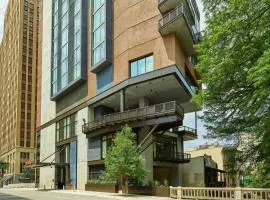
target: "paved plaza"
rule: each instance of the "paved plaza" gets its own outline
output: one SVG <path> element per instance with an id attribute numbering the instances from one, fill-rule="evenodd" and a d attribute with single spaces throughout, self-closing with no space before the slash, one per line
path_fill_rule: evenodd
<path id="1" fill-rule="evenodd" d="M 169 200 L 170 198 L 155 197 L 149 196 L 135 196 L 137 195 L 122 196 L 124 195 L 105 193 L 93 192 L 75 191 L 77 192 L 71 191 L 37 191 L 33 190 L 15 189 L 11 189 L 7 190 L 0 190 L 0 200 L 78 200 L 76 199 L 83 200 L 116 200 L 114 199 L 123 200 L 135 200 L 139 199 L 144 200 L 144 199 L 151 200 Z"/>

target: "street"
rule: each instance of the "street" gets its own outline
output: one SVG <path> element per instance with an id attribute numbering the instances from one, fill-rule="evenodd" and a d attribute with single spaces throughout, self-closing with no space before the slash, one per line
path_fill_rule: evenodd
<path id="1" fill-rule="evenodd" d="M 73 200 L 77 199 L 84 200 L 90 200 L 88 199 L 95 200 L 111 200 L 108 198 L 96 197 L 92 196 L 69 194 L 65 193 L 47 192 L 38 191 L 30 190 L 0 190 L 0 200 Z"/>
<path id="2" fill-rule="evenodd" d="M 0 200 L 78 200 L 76 199 L 83 200 L 90 200 L 88 199 L 95 200 L 126 200 L 124 199 L 133 200 L 141 199 L 144 200 L 146 199 L 151 200 L 168 200 L 171 198 L 167 198 L 148 196 L 135 196 L 137 195 L 124 196 L 117 194 L 107 193 L 91 192 L 87 192 L 59 191 L 41 191 L 29 190 L 17 189 L 1 190 L 0 188 Z"/>

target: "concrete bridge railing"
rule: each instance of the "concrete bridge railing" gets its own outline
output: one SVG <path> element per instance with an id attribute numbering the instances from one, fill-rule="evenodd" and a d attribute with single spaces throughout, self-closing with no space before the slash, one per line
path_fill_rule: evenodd
<path id="1" fill-rule="evenodd" d="M 190 199 L 195 200 L 193 199 L 212 200 L 270 200 L 270 189 L 258 188 L 213 188 L 193 187 L 170 187 L 170 196 L 171 198 L 180 199 Z"/>

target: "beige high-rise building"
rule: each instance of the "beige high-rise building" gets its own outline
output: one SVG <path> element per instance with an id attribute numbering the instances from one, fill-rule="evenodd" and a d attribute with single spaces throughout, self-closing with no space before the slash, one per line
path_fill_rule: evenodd
<path id="1" fill-rule="evenodd" d="M 35 133 L 36 103 L 36 90 L 38 58 L 38 36 L 39 14 L 39 0 L 9 0 L 4 21 L 4 33 L 2 41 L 0 45 L 0 127 L 0 159 L 9 163 L 9 167 L 5 173 L 9 175 L 11 182 L 16 179 L 14 175 L 21 173 L 23 169 L 26 160 L 34 161 Z"/>

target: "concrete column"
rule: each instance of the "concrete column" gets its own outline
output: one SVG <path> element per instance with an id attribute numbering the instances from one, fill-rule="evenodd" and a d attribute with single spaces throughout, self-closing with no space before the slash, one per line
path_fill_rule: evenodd
<path id="1" fill-rule="evenodd" d="M 178 184 L 179 186 L 183 186 L 183 168 L 182 164 L 178 164 L 177 172 L 178 178 Z M 178 152 L 180 153 L 184 153 L 184 146 L 183 142 L 184 142 L 183 140 L 183 136 L 178 136 L 177 138 L 177 142 Z"/>
<path id="2" fill-rule="evenodd" d="M 139 108 L 141 108 L 145 107 L 149 105 L 149 100 L 145 97 L 141 97 L 139 100 Z"/>
<path id="3" fill-rule="evenodd" d="M 125 108 L 125 92 L 123 88 L 120 92 L 120 112 L 124 112 Z"/>

